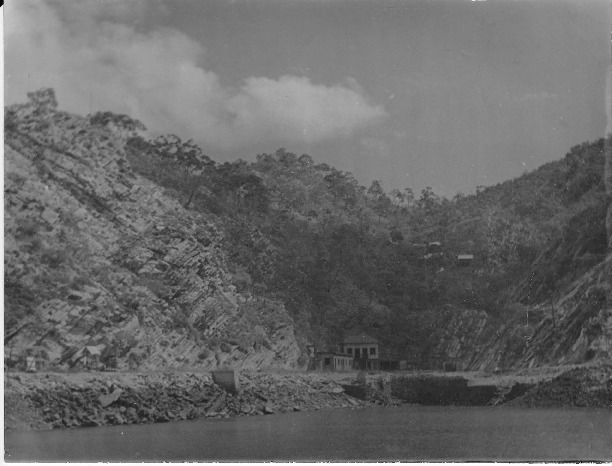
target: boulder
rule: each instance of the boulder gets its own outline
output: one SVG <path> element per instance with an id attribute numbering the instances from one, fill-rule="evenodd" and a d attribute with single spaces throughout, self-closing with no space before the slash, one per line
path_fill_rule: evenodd
<path id="1" fill-rule="evenodd" d="M 268 415 L 270 414 L 274 414 L 275 412 L 273 407 L 271 404 L 266 404 L 263 410 L 263 413 Z"/>
<path id="2" fill-rule="evenodd" d="M 122 389 L 115 389 L 113 392 L 108 395 L 101 395 L 98 399 L 102 407 L 104 408 L 108 406 L 117 400 L 118 400 L 122 393 Z"/>
<path id="3" fill-rule="evenodd" d="M 83 420 L 80 425 L 83 427 L 99 427 L 103 425 L 98 421 L 90 418 L 86 418 L 88 419 Z"/>

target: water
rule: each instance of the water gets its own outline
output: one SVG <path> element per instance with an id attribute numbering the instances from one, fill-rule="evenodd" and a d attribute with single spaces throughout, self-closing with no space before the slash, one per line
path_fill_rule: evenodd
<path id="1" fill-rule="evenodd" d="M 411 407 L 306 412 L 256 417 L 188 421 L 162 424 L 118 426 L 57 431 L 5 433 L 5 457 L 7 461 L 121 461 L 270 460 L 400 460 L 409 461 L 444 460 L 612 460 L 612 411 L 604 409 L 520 409 L 501 407 Z"/>

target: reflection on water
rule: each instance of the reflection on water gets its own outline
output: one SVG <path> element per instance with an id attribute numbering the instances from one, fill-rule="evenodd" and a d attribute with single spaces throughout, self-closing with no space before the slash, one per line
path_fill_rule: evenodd
<path id="1" fill-rule="evenodd" d="M 412 407 L 307 412 L 260 417 L 244 417 L 228 419 L 189 421 L 164 424 L 119 426 L 60 431 L 5 433 L 5 458 L 9 461 L 42 461 L 65 460 L 71 461 L 256 460 L 479 460 L 612 460 L 612 411 L 588 409 L 535 409 L 452 407 Z"/>

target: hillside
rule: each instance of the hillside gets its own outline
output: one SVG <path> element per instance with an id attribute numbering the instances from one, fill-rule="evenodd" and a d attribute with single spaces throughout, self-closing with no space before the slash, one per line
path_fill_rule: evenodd
<path id="1" fill-rule="evenodd" d="M 45 90 L 30 95 L 28 104 L 13 106 L 8 111 L 5 152 L 5 349 L 8 354 L 13 348 L 44 347 L 52 366 L 73 367 L 83 346 L 105 345 L 105 352 L 117 355 L 120 367 L 160 368 L 189 366 L 211 368 L 227 363 L 239 367 L 299 367 L 300 352 L 291 319 L 280 302 L 235 290 L 219 231 L 206 215 L 185 210 L 182 205 L 153 183 L 135 174 L 127 162 L 124 149 L 125 142 L 137 125 L 123 120 L 118 128 L 111 122 L 99 123 L 57 110 L 53 92 Z"/>
<path id="2" fill-rule="evenodd" d="M 409 188 L 386 193 L 378 180 L 362 187 L 351 174 L 282 149 L 273 154 L 259 154 L 254 162 L 216 163 L 192 142 L 170 135 L 146 139 L 143 124 L 124 115 L 101 113 L 82 117 L 58 111 L 51 89 L 30 94 L 28 103 L 5 109 L 5 347 L 45 347 L 51 363 L 62 368 L 73 366 L 83 347 L 101 345 L 119 357 L 121 367 L 141 368 L 188 367 L 212 368 L 224 364 L 247 368 L 303 368 L 307 362 L 305 345 L 332 346 L 347 334 L 366 331 L 380 340 L 384 358 L 413 359 L 423 367 L 434 367 L 444 360 L 457 360 L 473 370 L 584 362 L 609 355 L 610 316 L 605 312 L 606 204 L 603 183 L 603 140 L 574 147 L 566 157 L 513 180 L 448 200 L 427 188 L 417 196 Z M 459 254 L 474 256 L 466 268 L 457 262 Z M 428 256 L 427 244 L 440 242 L 440 251 Z"/>

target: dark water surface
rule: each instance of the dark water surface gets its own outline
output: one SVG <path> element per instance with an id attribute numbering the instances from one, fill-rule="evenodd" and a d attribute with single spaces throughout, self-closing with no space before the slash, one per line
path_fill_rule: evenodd
<path id="1" fill-rule="evenodd" d="M 446 460 L 612 460 L 612 411 L 604 409 L 522 409 L 499 407 L 411 407 L 352 410 L 345 409 L 213 420 L 201 420 L 149 425 L 135 425 L 5 434 L 5 460 L 10 461 L 116 461 L 259 460 L 398 460 L 411 461 Z"/>

